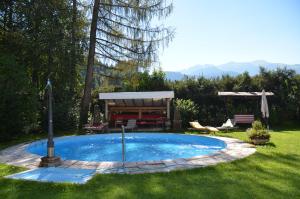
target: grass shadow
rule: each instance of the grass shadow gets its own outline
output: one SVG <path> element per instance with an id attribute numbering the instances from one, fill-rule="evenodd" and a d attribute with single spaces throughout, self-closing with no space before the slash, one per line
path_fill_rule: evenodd
<path id="1" fill-rule="evenodd" d="M 271 142 L 268 142 L 263 145 L 259 145 L 262 146 L 274 148 L 276 148 L 276 147 L 275 143 Z"/>

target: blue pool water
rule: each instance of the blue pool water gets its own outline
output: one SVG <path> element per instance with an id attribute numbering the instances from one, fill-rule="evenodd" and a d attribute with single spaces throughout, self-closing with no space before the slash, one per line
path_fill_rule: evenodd
<path id="1" fill-rule="evenodd" d="M 226 147 L 226 144 L 221 140 L 213 138 L 201 136 L 165 133 L 125 133 L 126 162 L 131 162 L 142 161 L 161 160 L 183 158 L 189 158 L 195 156 L 211 154 Z M 55 154 L 65 160 L 97 161 L 122 161 L 122 153 L 121 134 L 100 134 L 94 135 L 72 136 L 56 138 L 54 139 L 55 145 Z M 27 147 L 27 151 L 34 154 L 45 156 L 46 152 L 47 140 L 42 140 L 40 141 L 34 142 Z"/>

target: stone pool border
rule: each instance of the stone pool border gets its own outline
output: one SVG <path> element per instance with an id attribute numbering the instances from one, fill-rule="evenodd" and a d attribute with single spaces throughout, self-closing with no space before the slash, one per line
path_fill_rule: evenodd
<path id="1" fill-rule="evenodd" d="M 109 173 L 120 173 L 135 174 L 146 173 L 167 172 L 175 170 L 181 170 L 204 167 L 224 162 L 229 162 L 249 156 L 256 152 L 255 146 L 237 139 L 222 137 L 202 135 L 194 135 L 197 136 L 205 136 L 215 138 L 223 141 L 226 143 L 227 147 L 213 154 L 197 156 L 190 158 L 183 158 L 171 160 L 152 161 L 136 162 L 131 162 L 125 163 L 123 168 L 122 162 L 92 162 L 88 161 L 66 160 L 62 161 L 60 168 L 73 168 L 92 169 L 96 169 L 96 173 L 108 174 Z M 5 164 L 24 167 L 30 169 L 38 168 L 41 156 L 26 152 L 26 147 L 31 143 L 25 143 L 13 146 L 0 151 L 0 162 Z"/>

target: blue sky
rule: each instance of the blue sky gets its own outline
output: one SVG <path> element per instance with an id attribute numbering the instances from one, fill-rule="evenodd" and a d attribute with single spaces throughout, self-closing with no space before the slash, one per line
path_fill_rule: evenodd
<path id="1" fill-rule="evenodd" d="M 231 61 L 240 62 L 245 62 L 257 60 L 264 60 L 275 63 L 300 64 L 300 0 L 174 0 L 174 10 L 171 16 L 165 21 L 165 25 L 176 27 L 176 33 L 175 37 L 168 47 L 161 51 L 160 56 L 160 64 L 163 70 L 168 70 L 177 71 L 198 64 L 223 64 Z"/>

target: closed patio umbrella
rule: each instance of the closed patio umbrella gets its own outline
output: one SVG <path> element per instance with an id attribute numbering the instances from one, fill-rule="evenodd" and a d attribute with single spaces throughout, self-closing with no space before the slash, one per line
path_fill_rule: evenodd
<path id="1" fill-rule="evenodd" d="M 261 100 L 261 108 L 262 116 L 265 120 L 267 125 L 268 130 L 269 129 L 268 120 L 269 116 L 269 112 L 267 99 L 266 95 L 265 90 L 262 91 Z"/>

